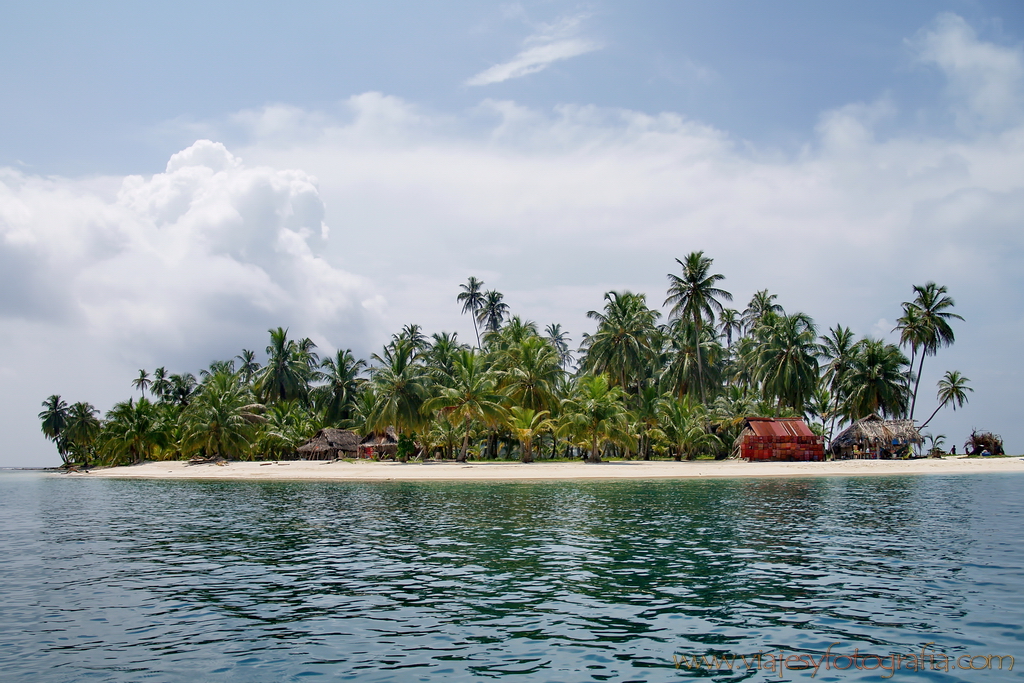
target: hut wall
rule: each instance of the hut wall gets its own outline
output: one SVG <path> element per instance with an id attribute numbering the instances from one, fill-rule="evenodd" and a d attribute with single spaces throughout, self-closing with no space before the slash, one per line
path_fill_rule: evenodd
<path id="1" fill-rule="evenodd" d="M 824 438 L 813 434 L 801 419 L 781 419 L 777 420 L 765 419 L 749 419 L 747 428 L 744 432 L 740 446 L 740 456 L 750 461 L 820 461 L 824 459 Z"/>

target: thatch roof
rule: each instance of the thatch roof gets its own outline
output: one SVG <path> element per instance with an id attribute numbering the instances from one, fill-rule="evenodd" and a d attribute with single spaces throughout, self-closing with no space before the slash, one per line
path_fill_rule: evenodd
<path id="1" fill-rule="evenodd" d="M 388 426 L 383 433 L 372 433 L 363 438 L 359 443 L 360 446 L 368 447 L 397 446 L 398 442 L 398 438 L 395 430 L 393 426 Z"/>
<path id="2" fill-rule="evenodd" d="M 328 428 L 319 431 L 308 441 L 296 450 L 300 453 L 316 456 L 325 455 L 336 455 L 340 452 L 357 452 L 360 440 L 359 435 L 352 431 Z"/>
<path id="3" fill-rule="evenodd" d="M 923 444 L 923 438 L 915 426 L 913 420 L 885 420 L 877 415 L 873 414 L 856 422 L 835 437 L 830 446 L 830 451 L 838 448 L 858 446 L 863 447 L 871 447 L 878 446 L 883 447 L 910 443 Z"/>

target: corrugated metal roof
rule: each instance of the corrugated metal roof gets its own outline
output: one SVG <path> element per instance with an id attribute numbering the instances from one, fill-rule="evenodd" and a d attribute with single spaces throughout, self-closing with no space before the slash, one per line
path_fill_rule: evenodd
<path id="1" fill-rule="evenodd" d="M 747 418 L 747 422 L 756 436 L 814 436 L 814 434 L 803 420 L 799 418 L 754 418 Z"/>

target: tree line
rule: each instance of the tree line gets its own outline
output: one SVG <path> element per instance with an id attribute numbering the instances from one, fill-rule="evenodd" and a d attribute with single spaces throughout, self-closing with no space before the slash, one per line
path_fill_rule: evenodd
<path id="1" fill-rule="evenodd" d="M 367 362 L 345 348 L 323 358 L 310 338 L 290 339 L 287 328 L 272 329 L 262 364 L 251 349 L 194 374 L 141 370 L 132 383 L 142 396 L 117 403 L 102 417 L 90 402 L 67 404 L 58 394 L 48 397 L 39 416 L 45 436 L 54 441 L 65 465 L 110 465 L 179 458 L 280 459 L 294 456 L 296 448 L 324 427 L 351 429 L 365 436 L 393 428 L 399 436 L 398 459 L 418 457 L 519 459 L 584 457 L 594 463 L 604 457 L 692 459 L 699 456 L 728 457 L 746 416 L 807 418 L 816 432 L 829 438 L 843 425 L 871 414 L 914 420 L 924 362 L 955 341 L 951 322 L 961 320 L 945 287 L 932 282 L 916 286 L 897 323 L 898 345 L 855 334 L 840 324 L 821 334 L 810 315 L 786 312 L 769 290 L 757 291 L 743 310 L 728 307 L 732 297 L 702 251 L 677 261 L 679 273 L 669 273 L 665 316 L 640 293 L 612 291 L 605 294 L 602 308 L 586 313 L 597 325 L 573 350 L 570 337 L 558 323 L 542 329 L 534 322 L 512 314 L 502 294 L 471 276 L 455 298 L 473 322 L 475 338 L 466 344 L 447 331 L 428 335 L 416 324 L 407 325 Z M 922 428 L 945 406 L 960 407 L 968 400 L 969 380 L 957 371 L 947 371 L 938 384 L 937 405 Z"/>

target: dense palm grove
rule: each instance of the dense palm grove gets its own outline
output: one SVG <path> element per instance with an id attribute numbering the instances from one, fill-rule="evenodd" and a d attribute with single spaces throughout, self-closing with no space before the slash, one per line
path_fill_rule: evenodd
<path id="1" fill-rule="evenodd" d="M 249 349 L 230 360 L 215 361 L 198 375 L 141 371 L 132 384 L 143 396 L 115 404 L 102 420 L 90 403 L 68 404 L 58 395 L 46 399 L 40 417 L 44 434 L 55 442 L 65 464 L 127 464 L 144 460 L 189 458 L 278 459 L 294 456 L 297 447 L 323 427 L 348 428 L 366 436 L 393 427 L 399 436 L 398 457 L 490 458 L 584 458 L 728 457 L 746 416 L 804 416 L 823 436 L 870 413 L 913 419 L 919 402 L 919 379 L 925 360 L 955 340 L 949 322 L 960 319 L 945 288 L 930 282 L 916 287 L 897 324 L 900 345 L 856 336 L 840 325 L 822 334 L 806 313 L 787 313 L 768 290 L 757 291 L 743 311 L 727 307 L 732 298 L 702 251 L 677 261 L 681 272 L 669 275 L 665 318 L 642 293 L 607 292 L 601 309 L 587 313 L 597 326 L 572 353 L 568 334 L 556 323 L 544 329 L 511 313 L 501 294 L 470 277 L 456 298 L 464 313 L 472 316 L 475 338 L 469 344 L 446 332 L 427 335 L 416 325 L 406 325 L 368 364 L 345 349 L 322 359 L 310 338 L 290 339 L 286 329 L 272 329 L 263 365 Z M 961 374 L 948 371 L 939 383 L 938 408 L 962 406 L 971 390 Z"/>

